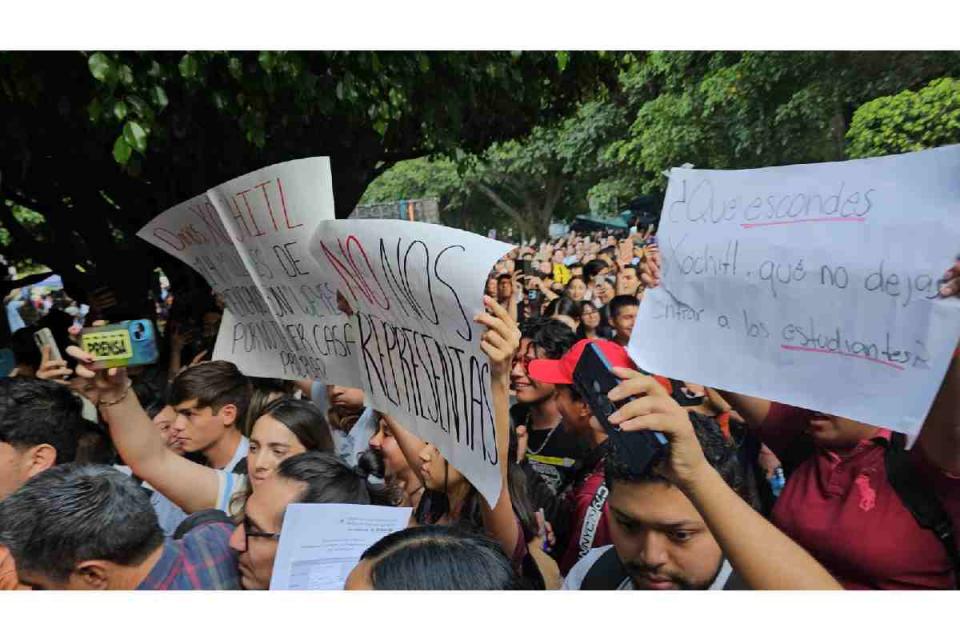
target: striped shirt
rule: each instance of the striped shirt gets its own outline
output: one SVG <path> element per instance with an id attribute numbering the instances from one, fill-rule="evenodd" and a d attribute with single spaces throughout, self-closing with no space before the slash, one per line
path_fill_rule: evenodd
<path id="1" fill-rule="evenodd" d="M 229 539 L 234 528 L 224 523 L 215 522 L 201 525 L 190 531 L 180 540 L 165 539 L 162 556 L 144 581 L 138 586 L 136 590 L 233 590 L 240 589 L 236 552 L 229 547 Z"/>

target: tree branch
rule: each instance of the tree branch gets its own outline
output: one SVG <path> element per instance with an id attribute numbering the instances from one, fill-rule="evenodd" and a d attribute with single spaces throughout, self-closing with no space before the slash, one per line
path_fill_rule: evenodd
<path id="1" fill-rule="evenodd" d="M 479 181 L 475 183 L 476 188 L 483 194 L 497 207 L 511 217 L 519 220 L 523 218 L 523 214 L 507 203 L 493 189 Z"/>

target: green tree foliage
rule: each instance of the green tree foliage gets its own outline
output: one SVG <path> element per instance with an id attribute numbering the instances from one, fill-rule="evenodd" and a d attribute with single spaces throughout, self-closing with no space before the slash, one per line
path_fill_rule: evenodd
<path id="1" fill-rule="evenodd" d="M 396 166 L 372 183 L 363 197 L 364 202 L 406 199 L 418 197 L 438 197 L 446 222 L 481 232 L 492 226 L 509 226 L 530 236 L 544 237 L 551 220 L 568 218 L 589 210 L 588 191 L 613 171 L 601 157 L 601 151 L 623 132 L 624 114 L 622 108 L 607 98 L 584 102 L 573 115 L 553 125 L 535 127 L 529 136 L 494 144 L 480 154 L 468 155 L 461 152 L 460 163 L 447 159 L 410 161 Z"/>
<path id="2" fill-rule="evenodd" d="M 484 234 L 491 228 L 500 227 L 506 223 L 506 217 L 497 211 L 476 192 L 469 189 L 462 173 L 463 169 L 457 162 L 445 157 L 420 158 L 398 162 L 370 183 L 361 200 L 361 204 L 367 204 L 429 198 L 437 199 L 442 223 Z"/>
<path id="3" fill-rule="evenodd" d="M 920 87 L 932 80 L 960 69 L 960 54 L 951 52 L 756 52 L 661 52 L 632 56 L 621 76 L 620 86 L 632 114 L 629 135 L 607 147 L 605 158 L 638 175 L 642 190 L 656 190 L 666 185 L 662 170 L 688 162 L 708 168 L 739 168 L 837 160 L 845 158 L 846 133 L 856 108 L 878 97 Z"/>
<path id="4" fill-rule="evenodd" d="M 468 188 L 481 194 L 495 207 L 508 217 L 513 226 L 532 236 L 544 237 L 552 219 L 568 219 L 589 209 L 588 191 L 596 184 L 613 172 L 601 156 L 602 150 L 623 133 L 624 113 L 618 104 L 606 99 L 583 103 L 575 114 L 553 126 L 537 127 L 525 138 L 494 145 L 478 158 L 466 177 Z"/>
<path id="5" fill-rule="evenodd" d="M 396 161 L 461 149 L 478 154 L 496 141 L 522 137 L 534 127 L 565 116 L 603 84 L 614 80 L 610 61 L 593 53 L 421 52 L 96 52 L 12 53 L 0 53 L 0 173 L 0 224 L 15 241 L 7 247 L 9 258 L 31 257 L 61 273 L 71 294 L 84 300 L 84 292 L 106 284 L 123 300 L 143 301 L 158 264 L 170 275 L 175 287 L 198 282 L 190 270 L 132 238 L 137 228 L 161 211 L 218 183 L 269 164 L 312 155 L 331 156 L 337 215 L 349 214 L 368 184 Z M 7 202 L 40 212 L 45 222 L 39 230 L 19 223 Z"/>
<path id="6" fill-rule="evenodd" d="M 435 198 L 440 202 L 441 212 L 459 205 L 457 197 L 462 188 L 462 180 L 459 175 L 456 163 L 446 158 L 419 158 L 399 162 L 383 173 L 367 187 L 360 201 L 361 205 L 414 199 Z"/>
<path id="7" fill-rule="evenodd" d="M 846 136 L 849 143 L 847 151 L 851 158 L 859 158 L 914 151 L 960 142 L 960 81 L 952 78 L 939 78 L 917 92 L 907 90 L 895 95 L 878 98 L 864 104 L 856 110 Z"/>

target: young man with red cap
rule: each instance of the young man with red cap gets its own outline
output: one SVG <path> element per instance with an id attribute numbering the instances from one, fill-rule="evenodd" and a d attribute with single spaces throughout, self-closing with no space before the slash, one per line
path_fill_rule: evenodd
<path id="1" fill-rule="evenodd" d="M 562 417 L 562 424 L 590 450 L 581 461 L 573 482 L 563 496 L 570 516 L 568 523 L 552 523 L 557 537 L 556 553 L 560 572 L 565 575 L 577 561 L 593 548 L 611 544 L 607 516 L 606 501 L 608 493 L 604 480 L 605 443 L 608 437 L 599 423 L 593 416 L 588 404 L 573 387 L 573 372 L 580 357 L 590 343 L 596 344 L 610 365 L 637 370 L 625 349 L 612 341 L 585 339 L 578 342 L 558 360 L 539 359 L 531 361 L 528 368 L 529 376 L 534 381 L 556 385 L 556 405 Z M 656 378 L 669 391 L 671 387 L 668 379 Z"/>

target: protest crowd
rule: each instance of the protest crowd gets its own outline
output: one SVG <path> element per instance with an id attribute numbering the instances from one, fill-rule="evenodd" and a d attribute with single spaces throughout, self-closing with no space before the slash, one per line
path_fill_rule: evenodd
<path id="1" fill-rule="evenodd" d="M 0 381 L 0 589 L 228 590 L 270 588 L 290 504 L 369 505 L 411 508 L 408 524 L 368 546 L 344 580 L 346 589 L 514 590 L 815 589 L 956 589 L 960 557 L 954 532 L 960 531 L 960 370 L 955 356 L 913 447 L 891 429 L 704 386 L 696 378 L 680 381 L 641 370 L 628 352 L 639 310 L 661 279 L 661 257 L 654 226 L 640 223 L 623 232 L 585 232 L 521 244 L 502 257 L 486 278 L 483 312 L 469 319 L 482 338 L 496 451 L 487 452 L 500 471 L 500 495 L 494 502 L 400 416 L 373 409 L 363 390 L 308 377 L 297 380 L 248 377 L 233 362 L 211 359 L 223 301 L 196 310 L 193 334 L 165 322 L 158 362 L 141 367 L 98 369 L 67 323 L 51 324 L 60 356 L 26 342 L 13 375 Z M 574 373 L 587 352 L 609 364 L 618 384 L 598 400 Z M 656 464 L 637 464 L 634 435 L 660 433 L 667 445 Z M 939 285 L 941 298 L 960 295 L 960 267 L 950 264 Z M 341 291 L 340 312 L 355 314 L 351 299 Z M 612 403 L 612 413 L 597 417 L 597 403 Z M 21 330 L 29 338 L 39 328 L 30 324 Z"/>

